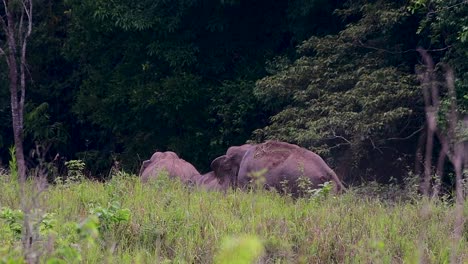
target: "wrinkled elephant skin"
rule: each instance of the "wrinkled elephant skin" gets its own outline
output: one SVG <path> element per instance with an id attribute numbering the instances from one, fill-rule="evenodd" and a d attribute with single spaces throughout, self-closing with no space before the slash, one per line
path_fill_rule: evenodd
<path id="1" fill-rule="evenodd" d="M 221 185 L 221 184 L 213 171 L 210 172 L 202 175 L 199 175 L 193 178 L 193 182 L 196 186 L 206 190 L 223 190 L 227 189 L 227 185 Z"/>
<path id="2" fill-rule="evenodd" d="M 157 152 L 153 154 L 150 160 L 144 161 L 140 170 L 140 176 L 142 181 L 145 182 L 152 178 L 158 177 L 156 176 L 163 171 L 166 171 L 171 178 L 176 178 L 180 179 L 183 183 L 187 183 L 191 181 L 192 177 L 200 174 L 194 166 L 188 162 L 178 157 L 176 153 L 169 151 L 165 152 Z"/>
<path id="3" fill-rule="evenodd" d="M 250 144 L 245 144 L 241 146 L 235 146 L 231 147 L 227 150 L 226 154 L 219 157 L 212 161 L 211 167 L 216 177 L 218 177 L 220 184 L 225 185 L 227 184 L 232 185 L 236 185 L 233 181 L 237 176 L 238 170 L 239 172 L 240 165 L 245 154 L 248 150 L 254 146 Z"/>
<path id="4" fill-rule="evenodd" d="M 230 185 L 234 188 L 247 188 L 254 180 L 253 175 L 263 173 L 264 181 L 262 184 L 265 188 L 274 188 L 280 191 L 284 188 L 284 184 L 287 183 L 288 189 L 295 195 L 298 191 L 298 187 L 297 183 L 300 178 L 308 178 L 313 188 L 317 188 L 321 184 L 328 181 L 332 181 L 335 187 L 335 191 L 340 192 L 345 188 L 335 173 L 325 162 L 320 156 L 308 150 L 293 144 L 275 141 L 268 141 L 264 143 L 256 145 L 246 145 L 239 147 L 234 147 L 230 148 L 226 154 L 216 159 L 212 163 L 212 169 L 221 182 L 229 180 Z M 239 162 L 240 155 L 242 157 Z"/>

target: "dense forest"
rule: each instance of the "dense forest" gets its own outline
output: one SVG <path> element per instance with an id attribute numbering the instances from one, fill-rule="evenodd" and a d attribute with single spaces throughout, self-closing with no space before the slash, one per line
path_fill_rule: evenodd
<path id="1" fill-rule="evenodd" d="M 320 154 L 347 184 L 364 179 L 386 181 L 392 178 L 400 179 L 411 170 L 418 169 L 416 154 L 424 136 L 425 112 L 420 80 L 417 73 L 423 63 L 417 47 L 428 50 L 436 64 L 436 72 L 440 73 L 448 65 L 454 70 L 456 91 L 460 114 L 466 113 L 468 106 L 468 2 L 463 0 L 358 0 L 350 1 L 300 0 L 267 1 L 263 0 L 132 0 L 37 0 L 34 7 L 34 21 L 27 54 L 26 98 L 24 122 L 24 149 L 28 167 L 33 167 L 40 159 L 50 163 L 57 154 L 69 160 L 80 159 L 85 162 L 90 174 L 96 177 L 106 177 L 111 167 L 117 164 L 127 171 L 137 172 L 140 164 L 156 150 L 172 150 L 201 170 L 207 171 L 211 160 L 225 152 L 227 147 L 251 141 L 260 142 L 269 139 L 277 139 L 297 144 Z M 0 165 L 6 166 L 9 159 L 8 148 L 14 144 L 7 64 L 2 58 L 0 97 Z M 0 44 L 5 44 L 6 37 L 2 32 Z"/>
<path id="2" fill-rule="evenodd" d="M 2 0 L 0 14 L 0 263 L 215 263 L 468 263 L 468 28 L 468 0 L 52 0 Z"/>

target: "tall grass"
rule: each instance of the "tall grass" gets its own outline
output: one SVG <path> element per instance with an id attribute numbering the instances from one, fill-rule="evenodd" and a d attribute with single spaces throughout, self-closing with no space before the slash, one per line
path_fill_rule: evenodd
<path id="1" fill-rule="evenodd" d="M 243 192 L 209 192 L 184 186 L 166 177 L 144 184 L 136 177 L 121 173 L 106 183 L 87 181 L 50 186 L 39 198 L 43 213 L 49 213 L 53 218 L 37 249 L 42 255 L 40 259 L 44 262 L 53 258 L 56 263 L 84 262 L 91 263 L 212 263 L 215 259 L 219 262 L 223 255 L 219 253 L 229 239 L 235 243 L 244 237 L 257 239 L 263 248 L 259 263 L 417 263 L 422 260 L 428 263 L 449 263 L 451 249 L 451 232 L 453 228 L 453 206 L 448 203 L 421 200 L 417 198 L 410 201 L 389 203 L 369 196 L 364 196 L 353 190 L 337 197 L 332 196 L 297 200 L 268 191 Z M 7 221 L 0 219 L 0 263 L 9 259 L 21 259 L 19 240 L 15 238 Z M 0 176 L 0 208 L 20 209 L 15 186 L 4 176 Z M 100 208 L 101 223 L 97 225 L 99 234 L 83 239 L 87 224 L 96 208 Z M 458 246 L 459 263 L 468 263 L 468 228 L 464 229 L 464 238 Z M 130 218 L 122 217 L 122 221 L 118 220 L 121 210 L 130 211 Z M 73 250 L 57 250 L 67 242 Z M 422 207 L 429 205 L 430 211 L 422 216 Z M 226 263 L 237 263 L 233 254 Z M 70 229 L 81 228 L 79 233 Z M 468 212 L 468 206 L 465 206 L 465 216 Z M 107 213 L 108 219 L 101 218 Z M 108 225 L 103 225 L 103 221 L 108 221 Z"/>

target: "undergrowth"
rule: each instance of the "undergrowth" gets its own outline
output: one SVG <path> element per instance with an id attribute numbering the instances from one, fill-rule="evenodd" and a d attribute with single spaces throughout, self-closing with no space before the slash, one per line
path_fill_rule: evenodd
<path id="1" fill-rule="evenodd" d="M 337 196 L 327 192 L 315 192 L 327 194 L 297 199 L 271 191 L 245 191 L 209 192 L 185 186 L 162 175 L 158 179 L 142 185 L 137 176 L 118 173 L 111 180 L 105 183 L 83 180 L 51 185 L 39 196 L 40 216 L 33 224 L 39 226 L 40 234 L 34 245 L 41 263 L 245 263 L 255 262 L 262 263 L 418 263 L 422 260 L 426 263 L 448 263 L 451 251 L 451 235 L 454 220 L 453 207 L 449 202 L 427 201 L 415 195 L 413 199 L 388 203 L 379 198 L 363 194 L 361 190 L 351 189 L 344 194 Z M 24 263 L 21 247 L 21 210 L 16 185 L 11 183 L 8 175 L 1 175 L 0 183 L 0 263 Z M 464 227 L 464 240 L 457 245 L 459 263 L 468 263 L 468 228 Z M 430 209 L 421 214 L 423 207 Z"/>

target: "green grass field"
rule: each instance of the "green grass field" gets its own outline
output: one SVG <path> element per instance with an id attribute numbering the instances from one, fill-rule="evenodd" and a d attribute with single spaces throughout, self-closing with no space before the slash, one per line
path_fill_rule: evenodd
<path id="1" fill-rule="evenodd" d="M 0 263 L 23 263 L 25 253 L 43 263 L 246 263 L 284 263 L 449 263 L 453 249 L 458 256 L 457 263 L 468 263 L 468 232 L 465 224 L 463 241 L 456 243 L 451 240 L 454 218 L 454 206 L 449 203 L 424 201 L 416 196 L 401 202 L 391 202 L 362 194 L 362 190 L 352 189 L 336 198 L 332 194 L 294 200 L 289 197 L 266 191 L 208 192 L 187 187 L 163 177 L 147 184 L 141 184 L 137 177 L 119 173 L 112 180 L 102 183 L 85 180 L 77 183 L 67 183 L 50 186 L 35 199 L 35 209 L 28 216 L 35 236 L 30 250 L 26 253 L 22 249 L 21 236 L 25 229 L 22 225 L 24 215 L 16 210 L 21 208 L 18 187 L 4 175 L 0 178 Z M 32 183 L 28 183 L 25 192 L 29 198 L 34 193 Z M 465 205 L 465 217 L 468 210 Z"/>

